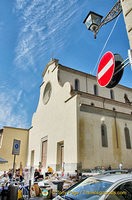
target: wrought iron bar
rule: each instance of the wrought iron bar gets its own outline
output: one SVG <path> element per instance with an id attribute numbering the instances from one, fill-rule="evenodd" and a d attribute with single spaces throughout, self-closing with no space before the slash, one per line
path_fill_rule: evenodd
<path id="1" fill-rule="evenodd" d="M 94 33 L 94 38 L 96 38 L 96 35 L 101 27 L 105 24 L 106 24 L 114 19 L 122 12 L 122 8 L 120 0 L 117 1 L 117 2 L 107 15 L 100 24 L 95 30 Z"/>

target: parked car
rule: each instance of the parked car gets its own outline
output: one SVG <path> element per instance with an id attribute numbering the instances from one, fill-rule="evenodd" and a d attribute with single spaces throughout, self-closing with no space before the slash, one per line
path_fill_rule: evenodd
<path id="1" fill-rule="evenodd" d="M 124 174 L 128 173 L 128 170 L 110 170 L 103 172 L 103 174 Z"/>
<path id="2" fill-rule="evenodd" d="M 74 186 L 72 186 L 71 190 L 70 188 L 61 195 L 59 195 L 53 200 L 62 200 L 66 199 L 71 200 L 114 200 L 132 200 L 132 174 L 108 174 L 106 175 L 100 175 L 86 178 L 86 179 Z"/>

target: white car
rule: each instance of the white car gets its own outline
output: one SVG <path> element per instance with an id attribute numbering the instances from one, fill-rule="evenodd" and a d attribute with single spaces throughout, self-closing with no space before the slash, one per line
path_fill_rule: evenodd
<path id="1" fill-rule="evenodd" d="M 70 188 L 62 194 L 57 196 L 54 200 L 62 200 L 66 199 L 71 200 L 114 200 L 132 200 L 132 174 L 108 174 L 106 175 L 100 175 L 92 177 L 87 178 L 80 183 Z"/>

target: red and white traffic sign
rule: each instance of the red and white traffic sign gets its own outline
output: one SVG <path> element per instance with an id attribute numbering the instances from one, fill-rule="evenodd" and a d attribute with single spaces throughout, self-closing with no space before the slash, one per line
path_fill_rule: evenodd
<path id="1" fill-rule="evenodd" d="M 97 80 L 100 86 L 104 87 L 108 85 L 110 82 L 112 78 L 114 73 L 115 63 L 114 54 L 112 52 L 108 52 L 106 53 L 105 53 L 100 62 L 99 65 L 97 73 Z"/>

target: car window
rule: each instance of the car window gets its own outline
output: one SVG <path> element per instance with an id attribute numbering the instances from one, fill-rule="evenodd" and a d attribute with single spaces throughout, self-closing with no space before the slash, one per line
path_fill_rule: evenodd
<path id="1" fill-rule="evenodd" d="M 132 182 L 127 182 L 125 183 L 124 183 L 117 187 L 107 198 L 107 200 L 132 200 Z"/>
<path id="2" fill-rule="evenodd" d="M 113 183 L 106 181 L 102 181 L 91 177 L 86 179 L 85 180 L 76 186 L 72 189 L 66 192 L 64 196 L 61 197 L 64 197 L 65 199 L 84 200 L 88 199 L 92 200 L 99 199 L 104 193 L 112 184 Z"/>

